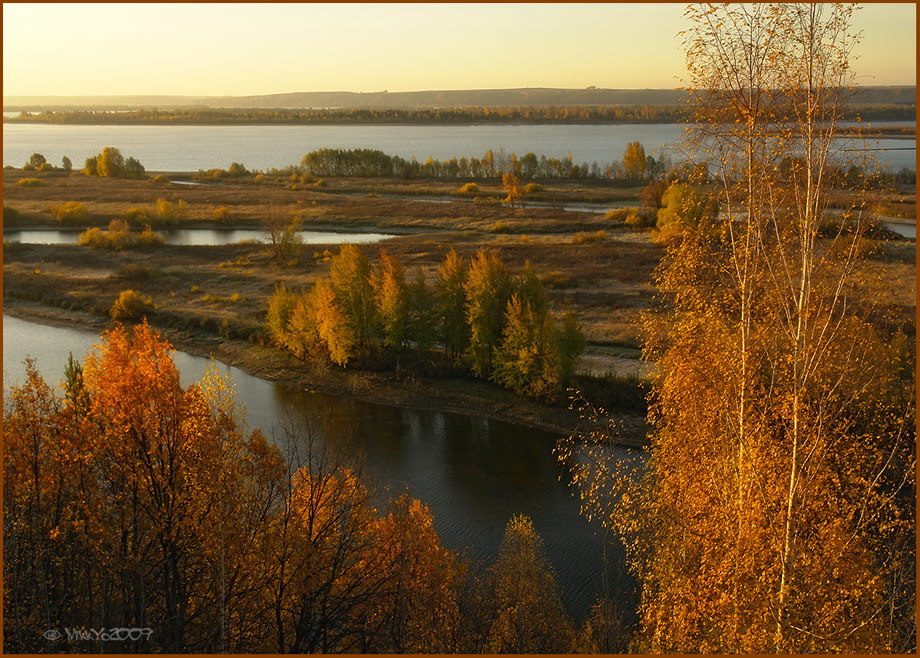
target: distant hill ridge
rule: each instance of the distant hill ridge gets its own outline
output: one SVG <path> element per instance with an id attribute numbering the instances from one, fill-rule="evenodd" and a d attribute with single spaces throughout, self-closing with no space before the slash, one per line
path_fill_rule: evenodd
<path id="1" fill-rule="evenodd" d="M 590 87 L 585 89 L 536 88 L 506 89 L 413 91 L 409 92 L 297 92 L 250 96 L 171 96 L 165 95 L 117 96 L 3 96 L 3 104 L 6 111 L 52 109 L 168 109 L 198 107 L 227 108 L 391 108 L 532 106 L 601 105 L 674 105 L 680 103 L 686 92 L 676 89 L 606 89 Z M 881 104 L 914 105 L 916 101 L 916 86 L 859 87 L 852 102 L 859 104 Z"/>

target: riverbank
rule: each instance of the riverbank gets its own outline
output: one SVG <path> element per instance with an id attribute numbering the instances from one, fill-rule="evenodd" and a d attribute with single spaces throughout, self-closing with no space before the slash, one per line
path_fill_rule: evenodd
<path id="1" fill-rule="evenodd" d="M 566 408 L 546 406 L 523 398 L 490 383 L 470 378 L 440 379 L 413 376 L 397 379 L 392 372 L 356 372 L 335 368 L 326 369 L 299 361 L 282 350 L 254 345 L 241 340 L 224 340 L 201 333 L 195 334 L 157 327 L 176 350 L 215 360 L 236 367 L 253 376 L 307 390 L 314 390 L 333 395 L 351 397 L 371 403 L 417 409 L 455 413 L 497 420 L 562 436 L 570 434 L 580 422 L 577 413 Z M 24 320 L 58 327 L 83 329 L 99 333 L 113 326 L 112 322 L 90 313 L 54 308 L 18 300 L 4 300 L 4 313 Z M 647 427 L 643 416 L 624 415 L 617 418 L 624 428 L 623 445 L 637 448 L 646 445 Z"/>

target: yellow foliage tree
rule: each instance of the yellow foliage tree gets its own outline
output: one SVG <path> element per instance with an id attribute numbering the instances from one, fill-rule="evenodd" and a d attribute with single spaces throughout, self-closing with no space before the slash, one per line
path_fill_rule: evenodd
<path id="1" fill-rule="evenodd" d="M 573 639 L 572 625 L 559 600 L 554 572 L 543 553 L 541 540 L 528 517 L 513 517 L 507 525 L 498 560 L 494 567 L 496 617 L 489 633 L 489 650 L 494 653 L 564 653 L 570 650 Z"/>
<path id="2" fill-rule="evenodd" d="M 633 567 L 644 582 L 637 649 L 648 652 L 743 652 L 903 651 L 913 647 L 913 555 L 904 540 L 914 535 L 914 378 L 901 364 L 912 359 L 879 318 L 882 286 L 871 280 L 855 246 L 868 221 L 857 204 L 846 213 L 854 235 L 821 239 L 818 228 L 826 209 L 843 93 L 850 83 L 850 7 L 811 5 L 701 6 L 687 9 L 693 27 L 686 36 L 699 151 L 713 155 L 714 192 L 728 218 L 685 228 L 657 274 L 661 302 L 645 318 L 646 354 L 659 370 L 649 417 L 654 428 L 647 473 L 639 478 L 634 462 L 616 464 L 610 449 L 617 432 L 601 419 L 587 425 L 574 443 L 580 445 L 576 479 L 589 512 L 628 537 Z M 789 152 L 802 153 L 801 165 L 781 179 L 779 164 Z"/>

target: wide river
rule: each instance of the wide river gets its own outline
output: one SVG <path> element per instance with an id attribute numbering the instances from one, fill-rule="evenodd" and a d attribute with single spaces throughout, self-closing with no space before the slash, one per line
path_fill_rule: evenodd
<path id="1" fill-rule="evenodd" d="M 319 439 L 364 456 L 367 476 L 382 487 L 386 496 L 397 496 L 405 492 L 427 504 L 434 514 L 434 527 L 445 545 L 487 566 L 495 561 L 506 523 L 515 514 L 528 514 L 543 539 L 546 553 L 556 572 L 566 607 L 578 621 L 584 617 L 602 588 L 603 552 L 598 529 L 579 515 L 579 505 L 567 483 L 567 471 L 552 455 L 557 436 L 511 424 L 465 415 L 390 407 L 298 389 L 254 377 L 230 366 L 176 351 L 175 359 L 184 387 L 198 380 L 209 366 L 232 378 L 238 400 L 245 405 L 247 423 L 283 445 L 285 420 L 300 415 L 313 420 Z M 59 384 L 69 351 L 79 360 L 100 340 L 95 332 L 46 326 L 3 315 L 3 391 L 24 381 L 23 358 L 34 357 L 38 370 L 49 384 Z M 618 543 L 608 554 L 608 565 L 613 573 L 623 557 Z M 621 584 L 612 574 L 614 597 Z"/>
<path id="2" fill-rule="evenodd" d="M 556 125 L 364 126 L 98 126 L 31 124 L 3 124 L 3 165 L 22 166 L 33 152 L 41 153 L 56 166 L 66 154 L 77 168 L 107 145 L 118 147 L 125 156 L 134 156 L 150 171 L 196 171 L 200 169 L 226 168 L 233 162 L 241 162 L 251 169 L 281 168 L 299 163 L 305 154 L 319 148 L 366 148 L 423 161 L 430 157 L 441 159 L 466 156 L 481 157 L 490 149 L 523 156 L 526 152 L 564 159 L 571 152 L 574 164 L 597 162 L 602 168 L 612 161 L 621 161 L 628 142 L 640 141 L 648 154 L 657 158 L 666 151 L 675 163 L 686 159 L 679 149 L 686 127 L 680 124 Z M 916 150 L 887 150 L 875 152 L 881 165 L 897 172 L 901 167 L 916 168 Z M 848 148 L 915 149 L 916 139 L 876 139 L 866 144 L 849 143 Z M 884 121 L 878 125 L 913 126 L 912 121 Z"/>

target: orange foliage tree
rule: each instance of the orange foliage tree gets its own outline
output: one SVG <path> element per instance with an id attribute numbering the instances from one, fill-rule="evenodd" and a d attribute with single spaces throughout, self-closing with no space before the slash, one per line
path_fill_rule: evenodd
<path id="1" fill-rule="evenodd" d="M 83 368 L 71 359 L 65 372 L 64 397 L 59 399 L 28 361 L 26 383 L 11 390 L 4 413 L 4 646 L 7 651 L 99 650 L 238 653 L 275 651 L 460 652 L 483 648 L 495 614 L 513 614 L 514 600 L 495 600 L 467 566 L 440 544 L 429 509 L 407 496 L 385 503 L 380 513 L 352 462 L 319 444 L 302 427 L 284 437 L 288 446 L 307 447 L 303 459 L 292 448 L 287 458 L 258 431 L 244 432 L 231 383 L 210 371 L 198 383 L 182 387 L 169 344 L 144 322 L 130 330 L 119 326 L 107 333 Z M 45 630 L 94 627 L 150 629 L 103 645 L 103 637 L 51 639 Z M 528 553 L 530 576 L 544 583 L 545 559 Z M 534 612 L 549 631 L 561 609 L 556 604 Z"/>
<path id="2" fill-rule="evenodd" d="M 648 469 L 640 477 L 634 463 L 618 462 L 609 448 L 617 433 L 600 413 L 563 453 L 577 457 L 576 477 L 587 511 L 626 536 L 634 570 L 644 583 L 636 648 L 648 652 L 742 652 L 905 651 L 914 647 L 914 417 L 912 352 L 885 319 L 883 288 L 859 255 L 868 222 L 860 202 L 845 211 L 846 230 L 825 238 L 818 229 L 827 212 L 841 108 L 851 74 L 847 61 L 854 41 L 849 33 L 850 7 L 810 5 L 690 6 L 687 43 L 696 125 L 695 145 L 709 155 L 716 177 L 708 191 L 720 201 L 729 221 L 712 216 L 684 226 L 657 274 L 660 301 L 645 318 L 646 354 L 658 367 L 649 417 L 653 428 Z M 779 166 L 788 152 L 802 153 L 802 165 L 783 175 Z"/>

